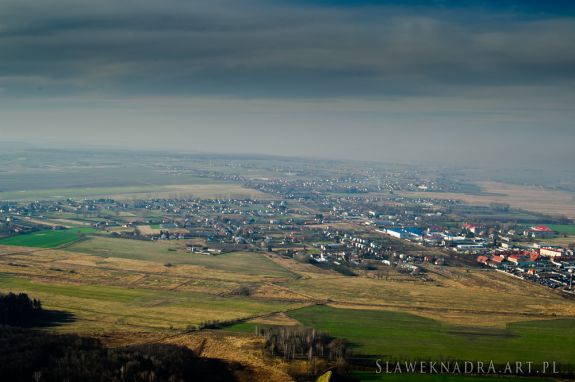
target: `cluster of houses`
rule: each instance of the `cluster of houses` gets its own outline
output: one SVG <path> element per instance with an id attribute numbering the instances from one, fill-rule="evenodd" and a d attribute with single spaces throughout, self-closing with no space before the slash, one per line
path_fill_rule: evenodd
<path id="1" fill-rule="evenodd" d="M 408 227 L 406 228 L 379 228 L 375 231 L 395 238 L 409 240 L 422 245 L 429 246 L 450 248 L 454 251 L 459 252 L 474 252 L 484 250 L 488 244 L 487 238 L 473 236 L 471 237 L 448 231 L 435 231 L 430 228 L 425 230 L 418 227 Z"/>
<path id="2" fill-rule="evenodd" d="M 438 265 L 444 265 L 444 259 L 443 257 L 408 254 L 399 253 L 376 238 L 367 238 L 352 232 L 345 232 L 329 229 L 325 229 L 323 233 L 324 238 L 330 239 L 331 242 L 314 245 L 319 251 L 310 255 L 308 259 L 312 262 L 327 265 L 333 264 L 337 266 L 344 265 L 352 267 L 363 267 L 366 269 L 377 268 L 376 264 L 382 264 L 387 266 L 394 267 L 400 272 L 410 273 L 416 275 L 422 273 L 424 269 L 419 264 L 426 262 Z"/>
<path id="3" fill-rule="evenodd" d="M 501 232 L 494 245 L 489 248 L 487 252 L 480 254 L 477 258 L 477 262 L 522 279 L 530 280 L 554 289 L 560 289 L 566 292 L 572 293 L 572 280 L 575 269 L 575 257 L 572 249 L 544 243 L 544 239 L 552 239 L 557 233 L 549 227 L 544 225 L 518 228 Z M 516 238 L 531 239 L 530 243 L 516 242 Z"/>
<path id="4" fill-rule="evenodd" d="M 575 259 L 571 250 L 561 250 L 555 247 L 549 248 L 543 247 L 539 249 L 507 251 L 499 250 L 494 250 L 492 254 L 486 255 L 481 255 L 477 257 L 477 262 L 522 279 L 530 280 L 555 289 L 561 289 L 567 292 L 572 292 L 573 274 L 575 271 Z"/>
<path id="5" fill-rule="evenodd" d="M 334 241 L 333 243 L 324 243 L 316 245 L 320 249 L 320 253 L 311 256 L 311 261 L 321 263 L 333 262 L 333 264 L 338 265 L 345 263 L 356 266 L 360 265 L 363 257 L 366 256 L 376 257 L 384 251 L 382 246 L 366 238 L 360 237 L 353 234 L 329 230 L 323 230 L 323 236 Z"/>
<path id="6" fill-rule="evenodd" d="M 422 245 L 444 247 L 457 252 L 481 254 L 487 253 L 493 248 L 500 248 L 506 250 L 515 248 L 522 249 L 545 247 L 544 251 L 550 256 L 563 256 L 565 251 L 563 248 L 538 243 L 542 240 L 553 238 L 558 234 L 548 226 L 542 225 L 505 230 L 490 228 L 464 223 L 461 230 L 435 230 L 431 228 L 408 227 L 379 228 L 375 231 L 395 238 L 408 240 Z"/>
<path id="7" fill-rule="evenodd" d="M 502 230 L 466 223 L 459 232 L 447 231 L 435 231 L 431 229 L 423 229 L 419 227 L 391 228 L 378 228 L 376 231 L 397 239 L 407 240 L 421 245 L 445 247 L 453 251 L 476 256 L 477 262 L 514 276 L 524 279 L 533 281 L 552 288 L 572 292 L 572 278 L 575 271 L 575 255 L 573 250 L 555 245 L 545 244 L 544 240 L 554 238 L 558 234 L 548 226 L 540 225 Z"/>

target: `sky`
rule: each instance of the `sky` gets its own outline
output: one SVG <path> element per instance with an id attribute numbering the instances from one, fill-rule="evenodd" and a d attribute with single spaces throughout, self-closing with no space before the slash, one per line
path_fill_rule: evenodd
<path id="1" fill-rule="evenodd" d="M 248 153 L 402 162 L 553 167 L 567 166 L 575 146 L 575 1 L 503 0 L 383 1 L 369 0 L 204 0 L 0 0 L 0 142 L 18 141 L 50 145 L 105 146 L 201 152 Z"/>

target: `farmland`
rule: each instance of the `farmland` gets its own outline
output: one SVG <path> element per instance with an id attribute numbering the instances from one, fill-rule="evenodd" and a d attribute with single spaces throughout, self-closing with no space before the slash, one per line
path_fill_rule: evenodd
<path id="1" fill-rule="evenodd" d="M 69 251 L 79 252 L 104 257 L 110 257 L 157 262 L 163 264 L 167 262 L 174 264 L 182 264 L 202 266 L 210 269 L 254 275 L 266 275 L 272 277 L 294 277 L 293 273 L 278 265 L 264 255 L 257 253 L 236 252 L 214 256 L 209 256 L 187 252 L 183 243 L 171 243 L 127 240 L 102 237 L 93 237 L 87 240 L 76 243 L 68 247 Z M 251 264 L 247 268 L 246 264 Z"/>
<path id="2" fill-rule="evenodd" d="M 519 233 L 512 243 L 528 246 L 542 241 L 520 235 L 531 224 L 549 225 L 560 233 L 547 241 L 568 246 L 573 240 L 573 226 L 564 219 L 545 216 L 531 207 L 526 210 L 490 206 L 488 200 L 475 200 L 480 206 L 432 198 L 455 195 L 473 198 L 505 198 L 505 188 L 496 189 L 451 186 L 442 179 L 427 182 L 436 192 L 424 192 L 410 175 L 403 179 L 401 170 L 393 176 L 377 179 L 376 169 L 344 168 L 326 164 L 318 177 L 304 169 L 282 167 L 281 161 L 255 166 L 255 162 L 209 161 L 194 169 L 167 161 L 110 171 L 94 169 L 94 182 L 79 168 L 71 168 L 69 177 L 59 169 L 45 172 L 41 186 L 12 170 L 0 195 L 0 261 L 0 292 L 23 292 L 41 300 L 44 307 L 58 317 L 46 330 L 94 336 L 113 346 L 158 342 L 186 345 L 203 356 L 239 363 L 264 380 L 288 380 L 309 373 L 307 361 L 271 357 L 254 328 L 281 326 L 298 333 L 298 326 L 313 327 L 348 342 L 354 357 L 371 362 L 373 358 L 402 359 L 544 360 L 567 362 L 574 356 L 575 302 L 565 287 L 562 291 L 516 278 L 490 267 L 476 265 L 476 253 L 459 252 L 448 240 L 462 236 L 464 243 L 477 243 L 482 253 L 497 251 L 496 234 Z M 392 238 L 382 229 L 389 226 L 428 228 L 421 238 Z M 364 372 L 360 361 L 352 375 L 368 380 L 375 376 Z M 475 222 L 481 229 L 471 235 L 461 222 Z M 323 357 L 319 367 L 324 371 L 333 360 Z M 388 380 L 414 380 L 409 376 L 389 376 Z M 424 378 L 443 381 L 445 376 Z M 497 376 L 484 381 L 500 381 Z M 54 180 L 61 177 L 61 188 Z"/>
<path id="3" fill-rule="evenodd" d="M 415 358 L 436 356 L 473 358 L 487 356 L 497 359 L 533 356 L 568 361 L 574 343 L 559 340 L 560 333 L 573 339 L 575 306 L 543 288 L 522 283 L 493 271 L 432 267 L 433 282 L 426 282 L 394 276 L 388 280 L 344 276 L 272 254 L 239 251 L 213 256 L 190 253 L 181 241 L 152 241 L 120 239 L 101 234 L 93 235 L 91 229 L 83 229 L 87 236 L 62 248 L 31 247 L 29 239 L 22 247 L 10 245 L 0 246 L 0 288 L 4 291 L 26 292 L 42 300 L 47 309 L 68 313 L 71 317 L 54 328 L 58 331 L 84 333 L 101 337 L 113 342 L 122 340 L 128 332 L 147 333 L 141 338 L 152 338 L 197 346 L 200 338 L 213 340 L 217 356 L 232 359 L 231 349 L 225 350 L 227 341 L 251 338 L 255 325 L 278 324 L 311 326 L 350 341 L 356 354 Z M 186 328 L 211 320 L 231 320 L 250 319 L 247 323 L 236 324 L 217 336 L 208 333 L 181 334 Z M 249 358 L 245 361 L 271 373 L 266 363 Z M 250 289 L 250 296 L 237 295 L 236 291 L 246 287 Z M 371 379 L 371 374 L 360 374 L 362 378 Z M 314 306 L 318 301 L 329 305 Z M 498 353 L 490 352 L 495 345 Z"/>
<path id="4" fill-rule="evenodd" d="M 120 200 L 125 199 L 134 199 L 140 197 L 189 197 L 212 198 L 221 197 L 225 198 L 230 197 L 251 197 L 255 198 L 264 196 L 263 194 L 255 190 L 248 189 L 237 184 L 221 183 L 217 183 L 207 184 L 201 183 L 199 184 L 165 185 L 151 185 L 135 186 L 101 187 L 38 189 L 0 192 L 0 200 L 20 201 L 41 199 L 52 200 L 59 200 L 69 198 L 112 198 Z"/>
<path id="5" fill-rule="evenodd" d="M 424 360 L 457 360 L 461 362 L 471 360 L 501 365 L 513 360 L 540 365 L 550 359 L 564 365 L 572 363 L 575 356 L 575 319 L 516 322 L 508 324 L 504 329 L 448 325 L 443 322 L 400 312 L 341 309 L 317 305 L 294 310 L 288 313 L 290 318 L 307 327 L 312 327 L 348 341 L 355 357 L 378 359 L 391 362 L 414 362 Z M 365 380 L 419 381 L 418 376 L 411 375 L 377 374 L 374 360 L 373 367 L 368 370 L 353 374 Z M 252 333 L 255 328 L 270 325 L 257 320 L 250 322 L 235 324 L 226 330 Z M 477 380 L 465 375 L 437 375 L 427 376 L 422 380 L 437 381 L 458 381 Z M 478 379 L 486 381 L 507 381 L 509 377 L 484 376 Z M 515 382 L 523 379 L 511 378 Z"/>
<path id="6" fill-rule="evenodd" d="M 406 196 L 415 197 L 459 200 L 466 203 L 481 205 L 488 205 L 493 202 L 498 203 L 505 203 L 515 208 L 541 213 L 548 215 L 565 216 L 569 218 L 575 218 L 575 202 L 572 194 L 561 191 L 550 190 L 539 187 L 523 186 L 504 184 L 496 182 L 478 182 L 482 192 L 478 194 L 455 193 L 443 192 L 415 192 L 405 193 Z"/>
<path id="7" fill-rule="evenodd" d="M 572 362 L 575 356 L 575 319 L 561 320 L 531 321 L 508 324 L 505 329 L 490 329 L 447 325 L 438 321 L 400 312 L 366 311 L 333 308 L 325 306 L 315 306 L 291 311 L 288 315 L 299 321 L 302 325 L 316 328 L 350 341 L 359 354 L 367 354 L 383 358 L 408 360 L 423 359 L 448 359 L 493 361 L 500 364 L 512 359 L 540 362 L 551 359 L 564 363 Z"/>
<path id="8" fill-rule="evenodd" d="M 575 304 L 539 287 L 520 282 L 502 274 L 491 270 L 474 270 L 454 268 L 446 270 L 434 266 L 434 282 L 426 282 L 396 279 L 384 281 L 366 278 L 329 275 L 313 275 L 289 282 L 291 290 L 313 297 L 316 301 L 325 301 L 336 307 L 365 310 L 395 310 L 413 313 L 420 316 L 437 319 L 450 324 L 503 328 L 510 322 L 537 319 L 550 319 L 554 317 L 575 317 Z"/>
<path id="9" fill-rule="evenodd" d="M 83 234 L 95 232 L 95 230 L 91 228 L 75 228 L 68 230 L 45 230 L 17 236 L 1 239 L 0 240 L 0 245 L 22 246 L 44 248 L 53 248 L 74 242 L 80 238 Z"/>
<path id="10" fill-rule="evenodd" d="M 82 286 L 93 292 L 99 288 L 114 291 L 109 299 L 120 306 L 115 296 L 138 292 L 135 301 L 156 301 L 158 307 L 171 304 L 175 301 L 187 301 L 180 293 L 193 295 L 196 302 L 201 300 L 201 296 L 239 301 L 293 306 L 294 301 L 305 304 L 322 301 L 351 314 L 384 314 L 390 311 L 410 312 L 423 320 L 433 320 L 448 325 L 481 327 L 487 330 L 506 330 L 508 324 L 520 321 L 575 317 L 575 305 L 542 288 L 522 283 L 495 272 L 477 271 L 472 273 L 454 270 L 438 274 L 434 283 L 396 280 L 381 280 L 343 276 L 275 256 L 249 252 L 237 252 L 215 256 L 192 254 L 176 243 L 139 241 L 93 236 L 60 250 L 34 250 L 29 248 L 8 246 L 0 247 L 0 271 L 7 275 L 0 283 L 3 288 L 21 286 L 25 290 L 40 293 L 47 302 L 57 299 L 59 309 L 76 311 L 79 306 L 90 306 L 90 302 L 67 306 L 67 295 Z M 219 312 L 198 315 L 206 319 L 245 317 L 256 312 L 252 308 L 240 314 L 224 315 Z M 232 298 L 235 290 L 245 285 L 251 289 L 252 297 Z M 50 294 L 49 286 L 53 284 L 59 285 Z M 449 293 L 449 305 L 444 304 Z M 172 266 L 166 267 L 165 262 L 171 262 Z"/>
<path id="11" fill-rule="evenodd" d="M 236 296 L 234 291 L 244 285 L 251 286 L 256 294 L 259 286 L 274 280 L 285 280 L 298 276 L 261 253 L 236 252 L 214 256 L 208 256 L 187 252 L 183 243 L 150 242 L 95 236 L 89 236 L 68 246 L 64 250 L 50 249 L 77 239 L 80 232 L 94 232 L 89 228 L 61 231 L 47 231 L 39 236 L 34 233 L 5 240 L 20 239 L 0 248 L 0 288 L 4 291 L 22 291 L 41 298 L 47 308 L 72 313 L 74 320 L 59 329 L 64 331 L 93 332 L 121 330 L 183 330 L 188 326 L 211 320 L 231 320 L 279 311 L 301 306 L 301 303 L 269 299 L 260 300 L 248 297 Z M 164 264 L 171 262 L 169 267 Z"/>
<path id="12" fill-rule="evenodd" d="M 183 330 L 192 325 L 196 325 L 209 320 L 231 320 L 286 309 L 296 305 L 288 303 L 259 301 L 242 297 L 222 297 L 192 292 L 104 285 L 89 285 L 62 283 L 55 280 L 34 280 L 0 274 L 0 285 L 3 291 L 16 291 L 28 293 L 42 300 L 46 308 L 59 311 L 64 311 L 72 315 L 72 321 L 61 327 L 62 331 L 94 334 L 118 330 L 129 331 L 158 331 Z"/>
<path id="13" fill-rule="evenodd" d="M 549 225 L 550 228 L 560 234 L 571 235 L 575 235 L 575 225 L 555 225 L 551 224 L 553 225 Z"/>

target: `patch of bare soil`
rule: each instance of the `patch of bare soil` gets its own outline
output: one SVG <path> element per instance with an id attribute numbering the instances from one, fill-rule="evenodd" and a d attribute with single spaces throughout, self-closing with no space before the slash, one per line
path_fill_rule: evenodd
<path id="1" fill-rule="evenodd" d="M 281 313 L 277 313 L 267 316 L 260 317 L 247 321 L 255 324 L 267 325 L 288 326 L 296 326 L 301 325 L 300 322 L 295 319 L 290 317 L 284 312 L 279 312 Z"/>

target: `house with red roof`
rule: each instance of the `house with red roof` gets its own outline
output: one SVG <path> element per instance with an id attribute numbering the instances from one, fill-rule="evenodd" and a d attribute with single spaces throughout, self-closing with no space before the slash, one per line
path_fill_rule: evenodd
<path id="1" fill-rule="evenodd" d="M 529 229 L 524 231 L 524 236 L 536 238 L 549 238 L 555 236 L 555 231 L 550 228 L 550 227 L 544 225 L 541 225 L 537 226 L 533 226 Z"/>
<path id="2" fill-rule="evenodd" d="M 505 257 L 500 255 L 496 255 L 491 258 L 492 262 L 499 264 L 500 264 L 505 261 Z"/>
<path id="3" fill-rule="evenodd" d="M 485 230 L 485 227 L 483 227 L 468 223 L 465 223 L 462 228 L 472 233 L 477 234 Z"/>
<path id="4" fill-rule="evenodd" d="M 527 265 L 530 263 L 531 263 L 530 257 L 520 254 L 512 254 L 514 255 L 510 255 L 507 259 L 508 261 L 513 263 L 517 265 Z"/>
<path id="5" fill-rule="evenodd" d="M 487 256 L 481 255 L 483 256 L 478 256 L 477 258 L 477 262 L 487 265 L 489 260 L 489 258 Z"/>
<path id="6" fill-rule="evenodd" d="M 533 252 L 529 254 L 530 261 L 535 262 L 539 260 L 541 256 L 540 255 L 540 254 Z"/>

